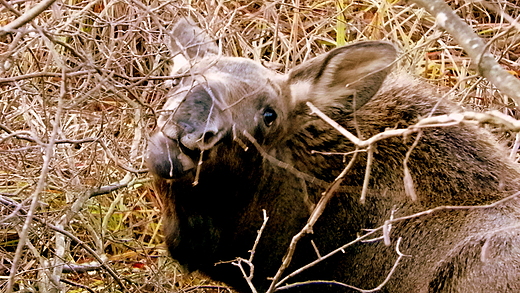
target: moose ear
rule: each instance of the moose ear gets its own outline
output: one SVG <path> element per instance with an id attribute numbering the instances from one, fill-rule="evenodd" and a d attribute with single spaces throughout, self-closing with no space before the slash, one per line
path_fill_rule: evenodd
<path id="1" fill-rule="evenodd" d="M 174 54 L 174 64 L 171 70 L 173 76 L 176 72 L 181 68 L 188 64 L 190 60 L 194 60 L 201 59 L 208 56 L 218 54 L 218 48 L 215 42 L 208 34 L 195 24 L 193 20 L 184 18 L 178 21 L 173 27 L 171 33 L 172 38 L 171 43 L 171 49 Z"/>
<path id="2" fill-rule="evenodd" d="M 349 109 L 356 110 L 369 101 L 377 92 L 391 69 L 391 66 L 396 59 L 397 54 L 395 48 L 392 44 L 380 41 L 366 41 L 335 49 L 324 55 L 311 60 L 300 65 L 289 72 L 289 82 L 293 99 L 297 101 L 310 100 L 318 103 L 331 104 L 331 98 Z"/>

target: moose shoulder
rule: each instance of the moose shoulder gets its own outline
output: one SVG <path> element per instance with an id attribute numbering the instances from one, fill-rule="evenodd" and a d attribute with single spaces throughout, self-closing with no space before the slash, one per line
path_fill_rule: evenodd
<path id="1" fill-rule="evenodd" d="M 384 42 L 362 42 L 335 49 L 295 68 L 285 75 L 280 75 L 248 59 L 218 56 L 216 47 L 200 29 L 186 21 L 180 21 L 172 32 L 177 39 L 172 43 L 188 61 L 179 69 L 180 58 L 176 57 L 176 68 L 182 76 L 171 90 L 158 118 L 158 126 L 149 143 L 148 163 L 154 178 L 156 191 L 163 201 L 164 230 L 171 255 L 190 270 L 201 270 L 213 278 L 226 282 L 241 292 L 251 291 L 238 268 L 229 263 L 214 264 L 248 256 L 263 222 L 262 209 L 269 218 L 255 251 L 253 283 L 259 292 L 265 292 L 282 261 L 292 237 L 301 230 L 321 195 L 344 168 L 356 148 L 351 142 L 311 112 L 306 103 L 310 102 L 345 128 L 365 139 L 391 128 L 405 128 L 416 123 L 421 117 L 451 113 L 458 109 L 440 99 L 435 89 L 389 72 L 397 54 L 394 46 Z M 500 200 L 520 190 L 518 167 L 508 159 L 489 133 L 473 125 L 461 125 L 423 129 L 420 135 L 383 139 L 375 145 L 366 201 L 362 204 L 360 198 L 367 162 L 366 152 L 358 151 L 354 164 L 310 234 L 298 243 L 289 273 L 315 260 L 318 252 L 324 255 L 355 239 L 367 229 L 379 228 L 386 220 L 409 215 L 439 206 L 486 205 Z M 391 246 L 387 246 L 380 240 L 359 243 L 289 279 L 288 282 L 322 280 L 313 284 L 293 287 L 290 292 L 350 292 L 348 287 L 322 281 L 335 281 L 369 290 L 384 282 L 397 259 L 396 242 L 404 255 L 383 287 L 382 292 L 520 292 L 520 259 L 519 200 L 513 198 L 487 208 L 471 209 L 447 209 L 395 223 L 390 231 Z M 403 182 L 403 161 L 408 154 L 407 166 L 413 180 L 417 198 L 414 202 L 406 194 Z"/>

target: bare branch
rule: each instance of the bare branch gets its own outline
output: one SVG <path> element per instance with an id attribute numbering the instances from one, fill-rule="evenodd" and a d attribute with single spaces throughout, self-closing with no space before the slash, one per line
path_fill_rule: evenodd
<path id="1" fill-rule="evenodd" d="M 453 11 L 444 0 L 407 0 L 423 8 L 436 18 L 437 24 L 447 30 L 464 49 L 472 59 L 476 61 L 480 74 L 491 82 L 501 91 L 515 101 L 517 105 L 520 105 L 520 80 L 509 73 L 496 61 L 494 56 L 487 51 L 487 46 L 480 37 L 476 35 L 472 29 L 459 17 Z"/>
<path id="2" fill-rule="evenodd" d="M 253 283 L 252 284 L 252 279 L 254 275 L 254 267 L 253 263 L 248 260 L 241 258 L 239 258 L 232 262 L 233 265 L 238 266 L 251 291 L 253 293 L 257 293 L 257 291 Z M 249 268 L 249 273 L 246 272 L 242 264 L 244 263 L 247 264 Z"/>
<path id="3" fill-rule="evenodd" d="M 88 292 L 95 293 L 95 291 L 94 291 L 87 286 L 81 284 L 65 279 L 60 279 L 60 281 L 66 284 L 71 285 L 76 287 L 81 288 L 88 291 Z"/>
<path id="4" fill-rule="evenodd" d="M 514 199 L 520 197 L 520 191 L 514 194 L 493 203 L 487 205 L 473 206 L 441 206 L 428 210 L 410 215 L 397 218 L 393 218 L 393 212 L 390 219 L 386 221 L 382 226 L 372 229 L 367 233 L 344 245 L 334 250 L 320 258 L 294 271 L 286 276 L 277 283 L 273 292 L 282 288 L 282 286 L 287 280 L 325 260 L 340 252 L 344 253 L 344 249 L 355 244 L 365 240 L 377 232 L 382 231 L 386 234 L 389 234 L 390 228 L 392 224 L 428 215 L 447 210 L 463 210 L 486 209 L 493 208 L 503 203 Z M 391 237 L 388 235 L 384 235 L 384 238 Z M 394 264 L 393 272 L 397 264 Z M 506 227 L 503 229 L 510 229 L 510 227 Z M 397 250 L 400 257 L 401 253 Z M 376 238 L 379 240 L 382 238 Z"/>
<path id="5" fill-rule="evenodd" d="M 263 221 L 262 225 L 257 234 L 253 247 L 250 251 L 250 256 L 248 260 L 242 258 L 238 258 L 230 263 L 234 264 L 232 265 L 238 266 L 242 274 L 248 285 L 253 293 L 258 293 L 252 281 L 254 274 L 254 267 L 253 260 L 256 250 L 256 248 L 261 238 L 263 232 L 267 224 L 268 219 L 266 212 L 266 210 L 262 210 L 263 214 Z M 246 272 L 243 266 L 243 263 L 247 264 L 249 268 L 249 273 Z"/>
<path id="6" fill-rule="evenodd" d="M 405 216 L 385 221 L 385 225 L 411 219 L 416 218 L 435 213 L 440 211 L 447 210 L 466 210 L 483 209 L 487 209 L 495 207 L 503 203 L 519 197 L 520 196 L 520 192 L 514 193 L 516 194 L 511 195 L 493 203 L 487 205 L 473 206 L 440 206 L 424 211 L 420 212 L 407 216 Z"/>
<path id="7" fill-rule="evenodd" d="M 204 285 L 198 285 L 200 286 L 195 286 L 187 288 L 182 290 L 182 292 L 190 292 L 195 290 L 204 289 L 208 289 L 225 290 L 230 293 L 233 293 L 233 291 L 227 287 L 222 286 Z M 216 291 L 219 292 L 221 291 Z"/>
<path id="8" fill-rule="evenodd" d="M 409 171 L 407 164 L 412 151 L 418 144 L 421 137 L 421 130 L 425 128 L 452 126 L 464 122 L 476 121 L 483 124 L 491 124 L 499 126 L 508 130 L 517 132 L 520 131 L 520 121 L 513 118 L 498 111 L 491 111 L 486 113 L 468 112 L 459 113 L 435 116 L 424 118 L 414 125 L 412 125 L 405 129 L 397 129 L 387 130 L 372 137 L 366 140 L 362 140 L 358 138 L 329 117 L 317 108 L 311 103 L 307 101 L 307 105 L 311 108 L 312 112 L 328 123 L 347 138 L 359 148 L 368 148 L 367 164 L 364 181 L 363 188 L 360 199 L 361 203 L 364 203 L 367 189 L 372 161 L 371 149 L 377 141 L 393 137 L 401 136 L 406 137 L 413 133 L 419 133 L 413 144 L 407 152 L 403 163 L 404 171 L 403 178 L 405 190 L 412 200 L 416 200 L 417 196 L 413 187 L 413 180 Z"/>
<path id="9" fill-rule="evenodd" d="M 363 289 L 350 285 L 340 282 L 335 281 L 315 280 L 300 282 L 278 287 L 275 292 L 305 285 L 311 285 L 322 284 L 335 285 L 348 288 L 354 290 L 358 291 L 362 293 L 370 293 L 380 291 L 388 282 L 394 273 L 398 266 L 402 258 L 406 256 L 400 252 L 399 248 L 402 238 L 398 238 L 396 246 L 396 252 L 398 256 L 391 269 L 384 280 L 376 287 L 372 289 Z"/>
<path id="10" fill-rule="evenodd" d="M 254 254 L 255 256 L 256 249 L 260 240 L 264 230 L 267 224 L 269 217 L 268 217 L 265 209 L 263 210 L 262 211 L 263 217 L 263 221 L 262 225 L 257 234 L 257 238 L 256 236 L 255 242 L 252 249 L 251 248 L 249 262 L 253 263 Z"/>
<path id="11" fill-rule="evenodd" d="M 15 20 L 8 24 L 3 27 L 0 27 L 0 37 L 5 35 L 9 33 L 13 33 L 17 29 L 30 22 L 35 18 L 41 13 L 53 4 L 57 0 L 44 0 L 38 4 L 22 15 Z"/>
<path id="12" fill-rule="evenodd" d="M 56 226 L 49 223 L 44 219 L 37 216 L 33 216 L 32 219 L 65 236 L 66 236 L 78 244 L 82 247 L 99 262 L 99 265 L 85 265 L 65 264 L 63 265 L 71 270 L 78 271 L 85 270 L 87 271 L 95 267 L 103 267 L 119 284 L 121 289 L 124 289 L 125 287 L 121 281 L 121 279 L 113 269 L 105 263 L 107 262 L 100 256 L 89 246 L 71 233 L 61 228 Z M 28 216 L 29 212 L 20 204 L 8 199 L 2 199 L 3 204 L 15 207 L 16 211 L 24 215 Z"/>
<path id="13" fill-rule="evenodd" d="M 10 83 L 22 80 L 35 78 L 48 77 L 61 77 L 62 75 L 61 73 L 47 72 L 34 72 L 36 73 L 31 73 L 27 74 L 14 76 L 12 77 L 0 78 L 0 84 L 3 84 Z M 82 71 L 77 71 L 71 72 L 67 74 L 69 77 L 76 76 L 86 75 L 98 72 L 95 70 L 84 70 Z"/>
<path id="14" fill-rule="evenodd" d="M 19 242 L 13 259 L 6 290 L 8 293 L 12 292 L 15 282 L 15 278 L 18 268 L 18 264 L 21 258 L 25 244 L 28 240 L 29 229 L 32 221 L 39 201 L 39 197 L 45 186 L 45 184 L 49 170 L 50 163 L 54 156 L 54 144 L 61 126 L 60 120 L 63 107 L 63 96 L 67 92 L 65 91 L 67 77 L 63 71 L 62 82 L 62 92 L 58 99 L 58 107 L 57 107 L 51 135 L 50 134 L 49 142 L 46 146 L 43 158 L 43 164 L 41 173 L 39 177 L 37 185 L 31 197 L 32 197 L 31 204 L 21 232 Z"/>
<path id="15" fill-rule="evenodd" d="M 309 233 L 312 233 L 313 227 L 325 209 L 328 203 L 339 187 L 348 172 L 352 167 L 357 157 L 358 152 L 354 152 L 350 161 L 342 172 L 328 188 L 323 194 L 320 200 L 317 204 L 308 220 L 306 225 L 302 228 L 300 232 L 295 235 L 292 239 L 288 249 L 282 261 L 282 263 L 272 281 L 267 293 L 274 292 L 276 288 L 284 280 L 279 281 L 285 271 L 288 267 L 292 260 L 297 244 L 302 237 Z"/>
<path id="16" fill-rule="evenodd" d="M 367 160 L 365 174 L 360 198 L 360 202 L 363 204 L 365 203 L 366 197 L 368 190 L 368 186 L 370 178 L 372 164 L 373 162 L 373 157 L 375 145 L 370 145 L 367 149 Z"/>
<path id="17" fill-rule="evenodd" d="M 383 229 L 383 226 L 377 228 L 370 231 L 364 235 L 359 237 L 352 241 L 338 248 L 308 264 L 300 268 L 289 274 L 282 279 L 278 281 L 274 288 L 278 288 L 284 284 L 287 280 L 310 268 L 336 254 L 340 252 L 344 253 L 346 248 L 351 246 L 362 241 L 363 241 L 377 232 Z"/>
<path id="18" fill-rule="evenodd" d="M 408 150 L 403 161 L 403 168 L 404 176 L 403 178 L 405 191 L 406 193 L 413 201 L 417 200 L 417 195 L 416 195 L 414 186 L 413 179 L 409 170 L 408 165 L 409 160 L 412 152 L 418 144 L 421 138 L 423 132 L 419 132 L 414 142 L 410 148 Z"/>
<path id="19" fill-rule="evenodd" d="M 275 165 L 281 168 L 285 169 L 308 182 L 315 183 L 325 187 L 329 185 L 329 183 L 325 181 L 319 179 L 313 176 L 311 176 L 298 170 L 289 164 L 281 161 L 270 155 L 263 149 L 253 136 L 246 131 L 244 131 L 243 134 L 255 147 L 259 151 L 261 155 Z"/>
<path id="20" fill-rule="evenodd" d="M 135 185 L 148 183 L 150 180 L 149 178 L 143 179 L 137 179 L 131 176 L 126 176 L 124 179 L 119 182 L 114 183 L 109 185 L 102 186 L 97 188 L 95 188 L 87 192 L 87 194 L 89 198 L 113 192 L 119 189 L 129 187 Z"/>

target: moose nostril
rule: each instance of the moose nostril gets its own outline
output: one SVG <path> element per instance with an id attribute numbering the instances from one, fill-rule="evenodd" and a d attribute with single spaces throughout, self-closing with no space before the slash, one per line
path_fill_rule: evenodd
<path id="1" fill-rule="evenodd" d="M 191 125 L 188 123 L 184 122 L 180 121 L 182 122 L 178 122 L 178 125 L 182 128 L 185 133 L 193 133 L 195 130 L 195 128 Z"/>
<path id="2" fill-rule="evenodd" d="M 214 132 L 211 131 L 209 132 L 204 133 L 203 138 L 204 145 L 205 144 L 209 144 L 211 143 L 213 139 L 216 135 Z"/>

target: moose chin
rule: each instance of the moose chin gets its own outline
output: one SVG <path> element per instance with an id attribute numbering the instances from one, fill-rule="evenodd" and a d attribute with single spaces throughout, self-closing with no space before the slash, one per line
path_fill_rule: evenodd
<path id="1" fill-rule="evenodd" d="M 290 292 L 359 292 L 352 287 L 371 289 L 383 283 L 382 292 L 520 292 L 520 201 L 512 195 L 520 190 L 520 170 L 489 132 L 472 124 L 457 123 L 449 126 L 424 128 L 405 136 L 390 136 L 370 146 L 371 150 L 359 149 L 335 128 L 320 118 L 308 107 L 309 103 L 347 130 L 361 138 L 369 138 L 388 129 L 406 129 L 424 117 L 460 112 L 459 108 L 442 98 L 436 88 L 391 71 L 398 51 L 392 44 L 380 41 L 361 42 L 337 48 L 303 63 L 285 74 L 276 73 L 249 59 L 221 56 L 208 35 L 188 20 L 180 20 L 174 28 L 172 45 L 179 51 L 175 59 L 175 71 L 179 77 L 172 85 L 158 119 L 157 128 L 149 141 L 148 164 L 154 179 L 154 186 L 163 203 L 164 230 L 171 255 L 189 270 L 199 270 L 216 280 L 225 282 L 240 292 L 250 292 L 250 286 L 239 269 L 228 261 L 249 257 L 260 228 L 264 228 L 255 246 L 253 263 L 254 271 L 246 266 L 245 274 L 254 276 L 248 281 L 260 292 L 267 291 L 283 260 L 293 237 L 301 231 L 319 200 L 350 161 L 350 167 L 312 230 L 298 242 L 285 276 L 367 233 L 384 225 L 386 220 L 401 218 L 390 226 L 383 241 L 381 229 L 368 241 L 360 241 L 290 277 L 282 285 L 300 282 L 286 290 Z M 413 182 L 414 200 L 410 197 L 404 182 L 405 172 Z M 463 206 L 467 208 L 440 208 L 432 212 L 411 216 L 419 212 L 443 206 Z M 370 176 L 366 180 L 367 160 L 370 165 Z M 263 209 L 268 217 L 264 225 Z"/>

